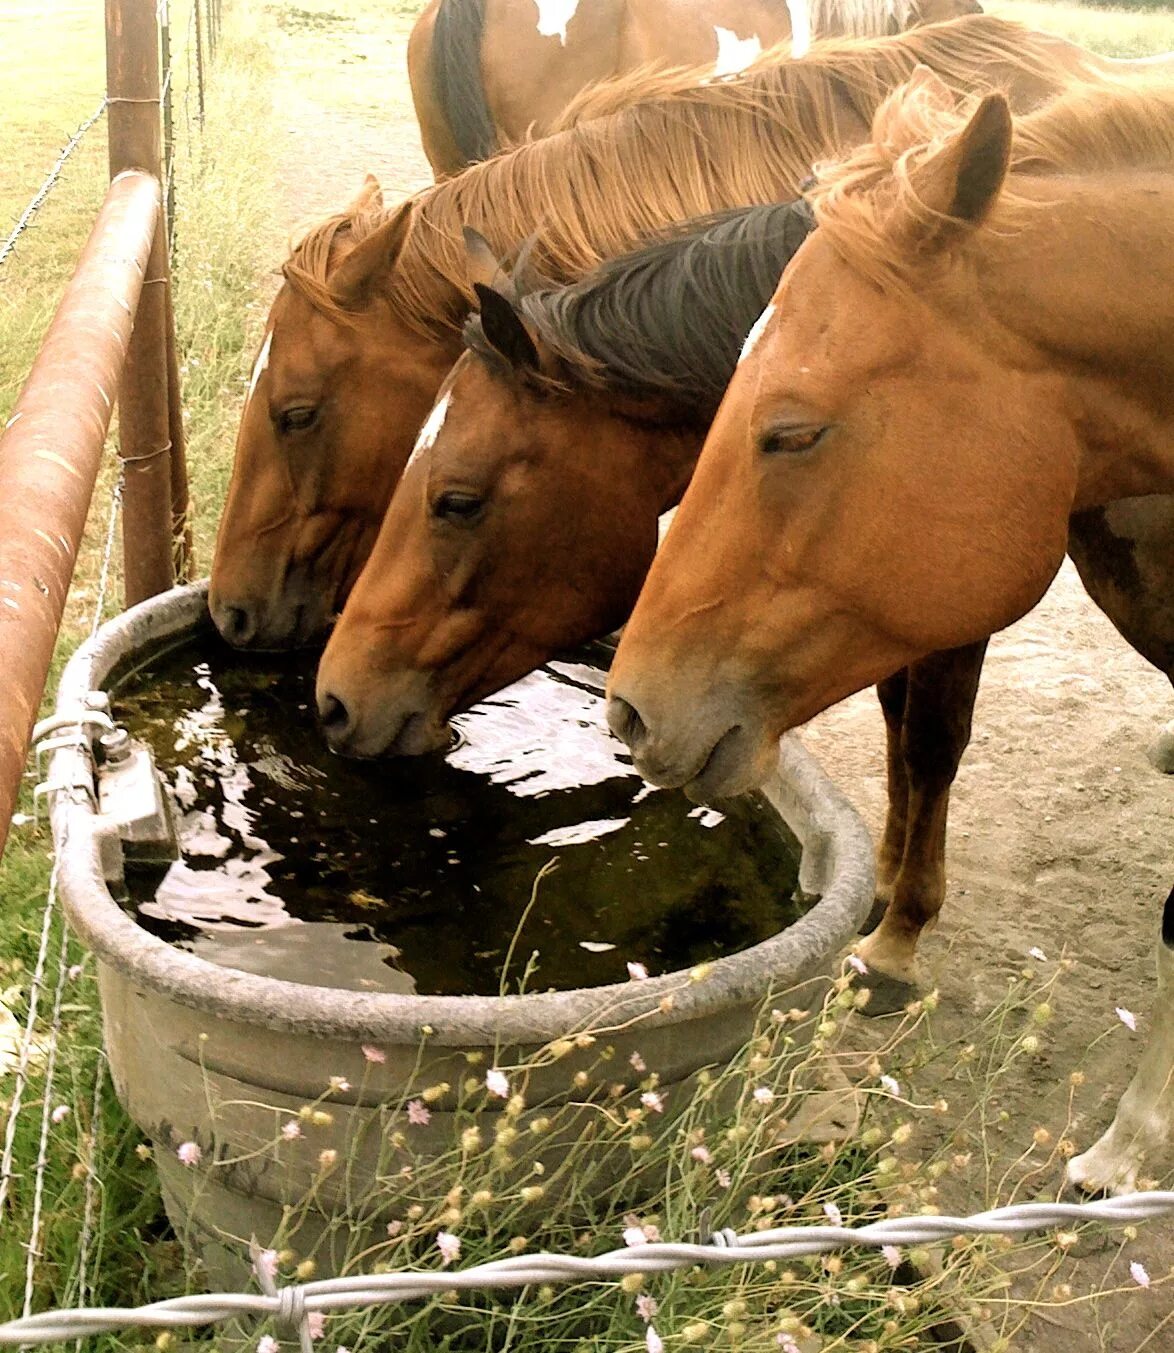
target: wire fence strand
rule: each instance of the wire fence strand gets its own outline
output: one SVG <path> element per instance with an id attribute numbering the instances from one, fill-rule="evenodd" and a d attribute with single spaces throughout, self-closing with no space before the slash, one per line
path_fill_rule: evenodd
<path id="1" fill-rule="evenodd" d="M 727 1230 L 714 1235 L 707 1243 L 653 1243 L 620 1249 L 591 1258 L 544 1253 L 511 1257 L 456 1271 L 404 1272 L 326 1279 L 258 1293 L 217 1293 L 180 1297 L 131 1309 L 95 1308 L 48 1312 L 0 1325 L 0 1346 L 48 1343 L 135 1328 L 194 1328 L 249 1316 L 295 1328 L 306 1343 L 309 1315 L 416 1300 L 449 1291 L 481 1291 L 587 1280 L 620 1279 L 629 1274 L 665 1273 L 702 1264 L 725 1266 L 750 1262 L 784 1261 L 862 1245 L 870 1247 L 936 1244 L 957 1236 L 1018 1235 L 1037 1230 L 1086 1222 L 1133 1224 L 1174 1212 L 1174 1191 L 1155 1191 L 1080 1203 L 1028 1203 L 997 1208 L 964 1218 L 937 1215 L 894 1218 L 856 1228 L 837 1226 L 785 1227 L 743 1235 Z"/>
<path id="2" fill-rule="evenodd" d="M 107 107 L 107 100 L 104 95 L 94 112 L 82 122 L 71 136 L 36 193 L 20 214 L 11 232 L 0 246 L 0 265 L 4 264 L 15 249 L 18 239 L 28 227 L 57 184 L 66 164 L 82 142 L 86 135 L 102 116 Z"/>

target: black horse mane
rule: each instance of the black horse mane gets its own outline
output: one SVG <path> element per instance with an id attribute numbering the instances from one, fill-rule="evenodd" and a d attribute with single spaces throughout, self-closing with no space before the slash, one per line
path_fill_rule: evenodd
<path id="1" fill-rule="evenodd" d="M 524 322 L 558 365 L 550 385 L 587 388 L 635 398 L 659 397 L 673 414 L 708 421 L 717 409 L 749 330 L 777 287 L 779 275 L 815 224 L 805 203 L 800 201 L 732 210 L 693 220 L 629 253 L 610 260 L 574 284 L 562 288 L 544 287 L 522 295 L 515 305 Z M 465 345 L 499 371 L 504 363 L 485 337 L 478 315 L 472 316 L 464 328 Z"/>

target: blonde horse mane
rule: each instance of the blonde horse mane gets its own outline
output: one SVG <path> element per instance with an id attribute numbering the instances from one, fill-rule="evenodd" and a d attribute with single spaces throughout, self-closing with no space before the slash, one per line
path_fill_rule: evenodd
<path id="1" fill-rule="evenodd" d="M 1095 60 L 1076 46 L 989 16 L 975 16 L 872 41 L 846 40 L 821 44 L 804 57 L 758 66 L 741 78 L 714 84 L 680 84 L 680 72 L 623 79 L 629 105 L 609 116 L 580 122 L 553 136 L 518 146 L 414 195 L 408 231 L 394 266 L 394 284 L 381 293 L 398 320 L 424 337 L 456 335 L 472 300 L 461 227 L 477 227 L 500 254 L 538 230 L 531 261 L 539 274 L 554 282 L 573 279 L 673 222 L 701 216 L 724 207 L 796 197 L 813 164 L 860 140 L 885 96 L 924 63 L 956 91 L 1005 87 L 1018 80 L 1030 84 L 1037 99 L 1055 91 Z M 331 294 L 328 277 L 340 239 L 356 244 L 389 219 L 390 210 L 362 205 L 331 216 L 306 233 L 283 268 L 287 280 L 323 311 L 340 322 L 352 318 Z"/>
<path id="2" fill-rule="evenodd" d="M 938 214 L 919 197 L 918 168 L 934 157 L 966 125 L 978 104 L 978 95 L 962 96 L 952 107 L 944 105 L 940 91 L 924 80 L 915 80 L 890 95 L 876 112 L 871 139 L 837 162 L 818 166 L 816 186 L 807 193 L 822 233 L 850 265 L 879 284 L 909 287 L 920 273 L 919 260 L 893 236 L 894 220 L 931 222 Z M 1049 105 L 1014 119 L 1010 171 L 999 198 L 998 230 L 1016 229 L 1026 214 L 1040 210 L 1041 201 L 1017 191 L 1016 176 L 1070 175 L 1134 169 L 1170 170 L 1174 162 L 1174 84 L 1156 72 L 1152 75 L 1091 77 L 1058 95 Z"/>
<path id="3" fill-rule="evenodd" d="M 919 7 L 915 0 L 814 0 L 808 0 L 812 35 L 839 34 L 855 37 L 876 37 L 903 31 L 917 18 Z"/>

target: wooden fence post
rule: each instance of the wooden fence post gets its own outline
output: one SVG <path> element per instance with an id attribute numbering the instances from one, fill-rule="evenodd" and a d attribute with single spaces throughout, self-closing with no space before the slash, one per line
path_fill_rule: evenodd
<path id="1" fill-rule="evenodd" d="M 152 246 L 119 396 L 119 436 L 125 476 L 123 527 L 126 603 L 132 605 L 170 587 L 173 582 L 173 518 L 186 514 L 186 484 L 174 337 L 169 343 L 170 281 L 166 225 L 161 217 Z M 162 182 L 160 107 L 160 63 L 156 0 L 106 0 L 107 76 L 110 178 L 130 169 L 141 169 Z"/>

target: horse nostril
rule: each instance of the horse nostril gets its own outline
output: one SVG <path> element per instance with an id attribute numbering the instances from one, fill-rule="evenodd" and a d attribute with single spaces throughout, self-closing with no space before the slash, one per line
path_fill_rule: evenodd
<path id="1" fill-rule="evenodd" d="M 256 635 L 256 624 L 249 611 L 241 607 L 230 605 L 220 605 L 214 609 L 214 620 L 221 634 L 227 642 L 236 647 L 246 647 Z"/>
<path id="2" fill-rule="evenodd" d="M 607 719 L 611 731 L 634 751 L 646 736 L 647 730 L 641 717 L 635 708 L 621 696 L 613 695 L 607 702 Z"/>
<path id="3" fill-rule="evenodd" d="M 333 744 L 338 742 L 345 736 L 350 724 L 350 716 L 345 704 L 330 692 L 324 692 L 318 699 L 318 709 L 321 726 L 329 741 Z"/>

